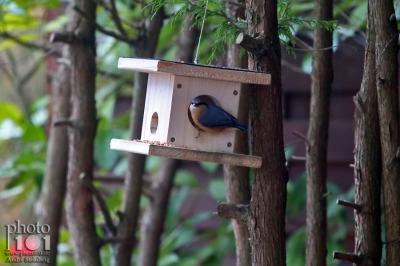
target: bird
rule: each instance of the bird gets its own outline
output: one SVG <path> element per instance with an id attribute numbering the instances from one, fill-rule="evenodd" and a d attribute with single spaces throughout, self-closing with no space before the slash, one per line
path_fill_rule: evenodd
<path id="1" fill-rule="evenodd" d="M 236 128 L 242 131 L 247 131 L 247 126 L 241 122 L 233 116 L 218 106 L 212 103 L 203 101 L 201 98 L 197 97 L 191 101 L 189 108 L 193 122 L 199 129 L 207 132 L 216 133 L 220 132 L 227 128 Z"/>

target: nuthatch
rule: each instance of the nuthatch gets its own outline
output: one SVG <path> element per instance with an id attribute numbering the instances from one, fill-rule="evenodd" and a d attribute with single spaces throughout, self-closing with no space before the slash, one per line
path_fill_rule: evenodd
<path id="1" fill-rule="evenodd" d="M 206 102 L 201 99 L 197 97 L 192 100 L 189 108 L 190 110 L 193 121 L 199 129 L 209 132 L 213 133 L 217 133 L 227 128 L 235 128 L 239 129 L 243 131 L 247 131 L 247 126 L 238 120 L 230 114 L 221 108 L 214 104 L 209 102 Z"/>

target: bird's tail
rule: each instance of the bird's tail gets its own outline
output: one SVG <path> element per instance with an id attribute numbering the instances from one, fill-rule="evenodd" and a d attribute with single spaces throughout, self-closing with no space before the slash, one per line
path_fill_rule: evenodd
<path id="1" fill-rule="evenodd" d="M 248 129 L 246 125 L 242 124 L 238 124 L 237 126 L 236 124 L 236 128 L 242 131 L 246 132 Z"/>

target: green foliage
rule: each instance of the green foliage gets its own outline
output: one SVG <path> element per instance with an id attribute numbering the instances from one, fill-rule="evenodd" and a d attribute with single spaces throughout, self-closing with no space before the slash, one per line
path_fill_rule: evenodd
<path id="1" fill-rule="evenodd" d="M 285 45 L 287 52 L 294 55 L 294 51 L 293 47 L 296 43 L 294 38 L 295 34 L 300 26 L 306 26 L 312 29 L 324 28 L 330 31 L 337 30 L 337 21 L 311 20 L 304 19 L 301 17 L 291 15 L 291 0 L 286 1 L 280 0 L 278 3 L 278 32 L 281 40 Z"/>
<path id="2" fill-rule="evenodd" d="M 182 19 L 185 14 L 189 12 L 191 17 L 195 22 L 194 26 L 200 27 L 202 25 L 204 18 L 214 25 L 212 29 L 214 33 L 214 41 L 211 45 L 211 54 L 206 62 L 210 64 L 212 60 L 217 58 L 217 53 L 224 55 L 225 49 L 225 45 L 232 45 L 237 37 L 241 32 L 249 34 L 247 30 L 247 22 L 239 18 L 230 17 L 226 15 L 226 2 L 219 0 L 208 0 L 208 5 L 206 0 L 200 0 L 193 3 L 189 0 L 153 0 L 151 3 L 153 16 L 162 8 L 169 5 L 175 5 L 179 7 L 172 16 L 171 21 Z M 291 0 L 286 1 L 280 0 L 278 4 L 278 31 L 281 42 L 284 44 L 288 53 L 294 54 L 293 44 L 295 45 L 294 35 L 298 30 L 298 28 L 306 26 L 312 28 L 324 28 L 330 31 L 337 30 L 336 20 L 329 21 L 304 19 L 299 16 L 293 16 L 291 13 Z"/>
<path id="3" fill-rule="evenodd" d="M 351 219 L 348 215 L 345 208 L 336 204 L 338 198 L 346 200 L 350 200 L 354 198 L 354 188 L 350 188 L 347 193 L 343 193 L 337 186 L 332 183 L 328 182 L 327 187 L 327 191 L 330 193 L 327 197 L 327 213 L 328 225 L 327 246 L 328 254 L 332 254 L 333 251 L 338 250 L 345 250 L 344 240 L 346 236 L 348 224 Z M 287 211 L 286 215 L 289 219 L 292 217 L 297 217 L 302 213 L 304 213 L 306 206 L 306 175 L 304 174 L 294 181 L 289 181 L 287 187 Z M 289 236 L 287 243 L 287 265 L 300 266 L 305 265 L 305 257 L 306 241 L 305 226 L 298 229 Z M 339 262 L 328 255 L 327 258 L 327 265 L 338 265 Z"/>
<path id="4" fill-rule="evenodd" d="M 40 31 L 40 26 L 46 23 L 45 20 L 45 14 L 46 10 L 54 9 L 59 7 L 60 0 L 36 0 L 32 1 L 18 0 L 7 0 L 0 3 L 0 34 L 5 33 L 11 34 L 26 42 L 41 41 L 43 37 Z M 5 41 L 0 42 L 0 51 L 11 47 L 14 45 L 14 41 L 10 39 L 6 39 Z"/>
<path id="5" fill-rule="evenodd" d="M 296 148 L 296 145 L 292 144 L 285 146 L 285 157 L 286 161 L 290 161 L 289 160 L 293 154 Z"/>
<path id="6" fill-rule="evenodd" d="M 183 170 L 178 170 L 175 175 L 174 180 L 174 185 L 177 186 L 183 186 L 185 185 L 191 187 L 195 187 L 199 185 L 198 179 L 195 177 L 193 173 Z"/>
<path id="7" fill-rule="evenodd" d="M 212 197 L 217 201 L 226 201 L 226 193 L 224 180 L 221 178 L 217 178 L 219 179 L 214 179 L 210 181 L 209 187 L 209 191 Z"/>
<path id="8" fill-rule="evenodd" d="M 46 138 L 42 127 L 45 122 L 40 119 L 36 119 L 36 125 L 32 123 L 22 115 L 22 111 L 15 104 L 8 102 L 2 102 L 0 105 L 0 149 L 5 159 L 0 162 L 0 178 L 8 180 L 6 187 L 0 194 L 0 201 L 7 199 L 12 199 L 9 206 L 13 207 L 21 202 L 25 202 L 24 211 L 28 211 L 33 205 L 40 192 L 44 173 L 45 166 Z M 48 101 L 40 99 L 33 106 L 30 111 L 31 118 L 40 111 L 47 105 Z M 43 116 L 47 119 L 46 113 L 42 113 Z"/>
<path id="9" fill-rule="evenodd" d="M 233 230 L 230 221 L 225 221 L 217 228 L 201 232 L 196 232 L 197 225 L 211 218 L 212 212 L 203 212 L 194 214 L 186 217 L 182 217 L 180 211 L 183 204 L 198 186 L 198 182 L 194 175 L 188 171 L 178 170 L 175 179 L 166 216 L 164 232 L 161 238 L 161 242 L 159 254 L 158 264 L 166 266 L 178 266 L 193 265 L 197 264 L 213 266 L 221 265 L 225 257 L 228 252 L 234 252 Z M 60 262 L 59 265 L 73 265 L 73 259 L 71 256 L 72 246 L 69 239 L 69 232 L 62 230 L 59 248 L 61 247 L 61 251 L 58 257 Z M 106 204 L 112 214 L 122 205 L 123 194 L 121 189 L 117 189 L 107 197 Z M 106 262 L 112 260 L 112 250 L 110 244 L 101 248 L 101 255 L 102 261 Z M 159 168 L 156 161 L 153 161 L 148 169 L 153 175 L 157 173 Z M 131 265 L 136 265 L 139 252 L 138 247 L 134 251 Z M 101 214 L 97 214 L 96 222 L 103 222 Z M 142 200 L 142 210 L 148 205 L 147 201 Z M 201 243 L 201 248 L 195 247 Z M 102 233 L 98 227 L 98 232 Z M 192 246 L 197 248 L 189 248 Z"/>
<path id="10" fill-rule="evenodd" d="M 200 162 L 201 167 L 209 173 L 211 173 L 209 174 L 215 173 L 215 172 L 220 165 L 220 164 L 213 163 L 209 162 Z"/>

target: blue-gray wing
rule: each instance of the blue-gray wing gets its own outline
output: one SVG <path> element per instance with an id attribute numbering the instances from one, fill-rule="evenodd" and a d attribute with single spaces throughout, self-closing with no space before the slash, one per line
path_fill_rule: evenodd
<path id="1" fill-rule="evenodd" d="M 216 105 L 208 104 L 208 109 L 198 120 L 203 126 L 210 127 L 235 127 L 245 131 L 247 127 L 230 114 Z"/>

